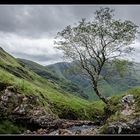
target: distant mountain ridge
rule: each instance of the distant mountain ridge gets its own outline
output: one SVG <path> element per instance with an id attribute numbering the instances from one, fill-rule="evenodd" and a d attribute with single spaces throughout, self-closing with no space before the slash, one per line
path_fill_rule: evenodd
<path id="1" fill-rule="evenodd" d="M 76 74 L 72 69 L 76 66 L 75 63 L 59 63 L 55 64 L 45 67 L 38 64 L 34 62 L 23 59 L 17 59 L 12 56 L 2 49 L 0 47 L 0 134 L 41 134 L 45 132 L 45 135 L 49 133 L 58 131 L 59 134 L 60 129 L 67 130 L 62 128 L 79 125 L 80 121 L 80 126 L 83 130 L 83 125 L 90 124 L 94 124 L 92 129 L 96 129 L 96 123 L 99 128 L 99 133 L 103 133 L 110 132 L 110 127 L 113 134 L 121 131 L 125 133 L 127 132 L 132 133 L 139 132 L 139 128 L 135 132 L 136 125 L 139 126 L 140 103 L 140 65 L 137 63 L 135 63 L 134 71 L 131 76 L 131 74 L 126 74 L 123 78 L 117 75 L 115 70 L 111 79 L 105 80 L 101 82 L 100 90 L 107 96 L 113 96 L 109 98 L 109 106 L 104 104 L 101 100 L 99 101 L 92 101 L 96 99 L 94 95 L 95 95 L 91 88 L 87 77 L 83 77 L 79 70 Z M 134 101 L 130 106 L 128 111 L 128 105 L 126 109 L 123 102 L 122 104 L 122 99 L 130 97 L 133 97 Z M 136 86 L 139 86 L 139 87 L 126 91 L 128 89 Z M 91 131 L 87 132 L 86 130 L 86 134 L 91 134 Z M 102 74 L 106 74 L 104 70 Z M 125 91 L 122 95 L 121 91 Z M 74 134 L 78 134 L 76 130 Z M 94 133 L 95 135 L 95 130 L 92 130 Z M 88 100 L 84 100 L 87 98 L 88 95 Z M 118 130 L 119 127 L 122 130 Z M 110 108 L 110 111 L 107 109 Z"/>
<path id="2" fill-rule="evenodd" d="M 20 64 L 21 64 L 25 67 L 33 71 L 42 77 L 50 81 L 50 82 L 58 84 L 63 90 L 75 95 L 79 96 L 80 97 L 86 99 L 88 99 L 88 95 L 84 94 L 85 93 L 81 90 L 80 86 L 79 86 L 73 82 L 71 82 L 71 81 L 67 79 L 62 75 L 61 76 L 56 73 L 48 68 L 39 64 L 29 60 L 21 59 L 18 58 L 17 60 L 18 60 Z"/>
<path id="3" fill-rule="evenodd" d="M 61 87 L 67 91 L 74 92 L 74 90 L 76 94 L 74 95 L 78 95 L 78 97 L 80 93 L 85 99 L 92 100 L 98 100 L 98 98 L 94 92 L 92 86 L 87 78 L 81 75 L 81 73 L 74 73 L 71 69 L 76 66 L 74 62 L 70 63 L 71 62 L 59 62 L 55 64 L 48 65 L 44 67 L 44 66 L 38 64 L 31 61 L 20 59 L 19 60 L 23 63 L 29 68 L 41 76 L 48 79 L 53 80 L 53 81 L 58 83 Z M 127 91 L 127 90 L 140 85 L 140 65 L 139 63 L 135 63 L 134 70 L 135 68 L 135 72 L 131 75 L 128 74 L 123 77 L 121 77 L 118 75 L 114 74 L 110 79 L 104 80 L 101 83 L 100 90 L 102 93 L 103 94 L 108 97 L 113 95 L 120 94 L 123 92 Z"/>
<path id="4" fill-rule="evenodd" d="M 134 63 L 134 71 L 130 70 L 130 72 L 134 73 L 132 75 L 128 74 L 126 74 L 122 77 L 116 73 L 117 74 L 112 75 L 111 77 L 107 79 L 102 81 L 101 84 L 100 90 L 102 93 L 103 94 L 108 97 L 109 96 L 116 95 L 114 94 L 119 94 L 123 92 L 127 91 L 127 90 L 140 85 L 140 64 L 138 63 Z M 90 100 L 95 99 L 97 99 L 97 97 L 94 92 L 91 85 L 90 86 L 89 80 L 84 77 L 80 74 L 76 74 L 72 72 L 69 73 L 65 71 L 67 71 L 73 67 L 74 63 L 64 63 L 60 62 L 62 63 L 58 63 L 47 66 L 46 67 L 57 74 L 58 75 L 64 75 L 62 76 L 66 78 L 64 79 L 67 79 L 79 85 L 84 92 L 85 93 L 88 95 Z M 103 70 L 102 74 L 105 74 L 105 71 L 107 70 Z M 59 70 L 59 74 L 58 72 Z"/>

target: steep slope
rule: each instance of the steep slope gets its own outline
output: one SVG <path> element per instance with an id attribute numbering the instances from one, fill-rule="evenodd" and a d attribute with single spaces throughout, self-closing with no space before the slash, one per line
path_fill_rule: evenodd
<path id="1" fill-rule="evenodd" d="M 55 121 L 60 118 L 67 119 L 72 119 L 93 120 L 98 120 L 98 116 L 102 116 L 104 104 L 102 102 L 92 103 L 85 100 L 72 95 L 67 92 L 61 89 L 58 84 L 50 82 L 46 79 L 41 77 L 17 61 L 17 60 L 2 49 L 0 49 L 0 107 L 0 121 L 2 125 L 0 127 L 0 133 L 24 133 L 22 132 L 28 129 L 32 129 L 35 130 L 39 128 L 49 128 L 58 126 L 59 121 Z M 7 124 L 14 126 L 9 128 L 10 130 L 5 129 L 5 132 L 3 132 Z"/>
<path id="2" fill-rule="evenodd" d="M 27 60 L 20 59 L 18 60 L 24 64 L 24 65 L 32 70 L 41 76 L 45 78 L 49 79 L 53 82 L 58 84 L 63 90 L 70 92 L 73 94 L 78 96 L 92 101 L 93 100 L 98 100 L 98 98 L 94 92 L 93 88 L 92 88 L 90 83 L 88 79 L 79 72 L 73 72 L 73 68 L 74 70 L 76 67 L 75 63 L 69 63 L 63 62 L 50 65 L 45 68 L 45 67 L 31 61 Z M 126 73 L 124 77 L 120 77 L 114 70 L 114 75 L 109 78 L 105 80 L 102 81 L 100 85 L 100 90 L 102 93 L 103 94 L 108 97 L 113 95 L 120 94 L 136 86 L 139 86 L 140 84 L 140 74 L 139 72 L 140 68 L 140 64 L 136 63 L 134 65 L 134 71 L 130 71 L 133 73 L 131 75 Z M 103 72 L 104 76 L 105 75 L 106 69 Z"/>
<path id="3" fill-rule="evenodd" d="M 114 69 L 113 73 L 114 72 L 111 77 L 107 79 L 102 81 L 100 85 L 100 89 L 101 93 L 108 97 L 113 95 L 120 94 L 128 90 L 129 89 L 133 88 L 140 85 L 140 64 L 138 63 L 134 63 L 134 71 L 132 70 L 130 70 L 132 74 L 128 73 L 126 74 L 122 77 L 116 73 Z M 85 94 L 89 97 L 89 100 L 97 100 L 98 98 L 95 94 L 90 84 L 88 79 L 79 73 L 75 73 L 72 71 L 70 70 L 76 67 L 74 63 L 66 63 L 60 62 L 62 63 L 58 63 L 47 66 L 45 66 L 59 76 L 69 80 L 76 84 L 80 86 L 81 90 L 83 90 Z M 106 69 L 104 69 L 102 74 L 105 75 Z"/>
<path id="4" fill-rule="evenodd" d="M 50 70 L 39 64 L 29 60 L 23 59 L 17 58 L 19 59 L 17 59 L 20 64 L 25 67 L 30 69 L 39 75 L 47 79 L 58 81 L 56 80 L 60 80 L 59 77 L 58 77 L 51 72 Z"/>
<path id="5" fill-rule="evenodd" d="M 76 120 L 92 120 L 97 123 L 104 126 L 97 126 L 97 133 L 118 134 L 127 134 L 140 133 L 139 129 L 140 125 L 140 92 L 140 88 L 137 88 L 130 90 L 123 94 L 111 97 L 109 101 L 108 107 L 103 102 L 99 101 L 90 102 L 81 98 L 75 96 L 65 91 L 55 82 L 51 82 L 46 78 L 35 73 L 25 65 L 10 55 L 2 49 L 0 49 L 0 113 L 0 134 L 22 133 L 26 133 L 27 129 L 33 132 L 43 131 L 44 129 L 45 133 L 44 134 L 49 133 L 53 130 L 61 128 L 65 128 L 70 122 L 74 124 L 74 119 L 79 126 L 79 122 Z M 128 82 L 130 80 L 130 85 L 135 86 L 136 82 L 139 78 L 139 64 L 136 64 L 135 69 L 135 74 L 130 77 L 127 74 L 124 81 Z M 68 76 L 72 76 L 63 65 L 63 70 L 65 69 L 64 75 L 66 80 Z M 86 134 L 95 134 L 95 131 L 91 130 L 88 132 L 87 130 Z M 129 101 L 130 99 L 131 103 L 121 102 L 124 98 Z M 107 85 L 106 81 L 103 81 L 102 85 Z M 69 119 L 72 121 L 65 120 L 63 119 Z M 119 77 L 115 82 L 118 82 Z M 72 78 L 71 80 L 75 78 L 76 76 Z M 132 78 L 134 80 L 132 83 Z M 87 81 L 85 81 L 84 86 Z M 93 123 L 92 121 L 88 123 Z"/>
<path id="6" fill-rule="evenodd" d="M 3 65 L 10 65 L 11 66 L 12 64 L 13 68 L 15 66 L 20 66 L 16 60 L 15 62 L 15 58 L 6 52 L 4 51 L 2 47 L 0 47 L 0 63 L 1 67 Z"/>
<path id="7" fill-rule="evenodd" d="M 29 80 L 34 80 L 32 79 L 36 76 L 35 73 L 33 73 L 27 69 L 26 69 L 21 65 L 17 62 L 15 58 L 6 52 L 1 48 L 0 49 L 0 67 L 11 73 L 16 76 L 20 78 L 21 78 Z"/>
<path id="8" fill-rule="evenodd" d="M 58 70 L 60 69 L 54 69 L 58 72 L 56 73 L 54 71 L 50 70 L 44 66 L 41 65 L 32 61 L 27 60 L 23 59 L 19 59 L 18 57 L 17 61 L 18 60 L 20 64 L 24 65 L 24 67 L 28 68 L 36 73 L 42 77 L 48 80 L 53 83 L 55 83 L 59 85 L 59 87 L 65 91 L 78 96 L 85 99 L 88 99 L 88 96 L 85 94 L 84 93 L 81 88 L 78 84 L 72 82 L 72 81 L 65 78 L 63 77 L 65 76 L 60 76 L 58 73 L 62 73 Z"/>

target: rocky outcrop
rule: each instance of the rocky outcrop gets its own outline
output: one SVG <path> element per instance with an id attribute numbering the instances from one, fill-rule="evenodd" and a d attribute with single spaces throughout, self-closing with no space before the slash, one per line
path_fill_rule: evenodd
<path id="1" fill-rule="evenodd" d="M 137 118 L 133 119 L 128 122 L 123 122 L 119 121 L 114 123 L 110 123 L 108 127 L 105 131 L 105 133 L 110 134 L 140 134 L 140 116 Z"/>
<path id="2" fill-rule="evenodd" d="M 0 99 L 0 113 L 2 117 L 6 117 L 11 119 L 13 121 L 22 124 L 24 124 L 28 130 L 24 133 L 27 134 L 44 134 L 42 135 L 49 134 L 53 134 L 57 132 L 58 135 L 71 135 L 75 134 L 78 135 L 83 133 L 82 131 L 78 130 L 76 132 L 72 132 L 69 130 L 67 129 L 73 126 L 79 126 L 79 127 L 83 125 L 95 125 L 95 123 L 91 121 L 87 121 L 73 120 L 60 119 L 53 114 L 49 108 L 46 110 L 44 106 L 40 106 L 39 103 L 39 97 L 34 95 L 26 95 L 22 94 L 16 90 L 13 86 L 9 86 L 5 88 L 2 88 Z"/>
<path id="3" fill-rule="evenodd" d="M 40 106 L 39 101 L 39 97 L 34 95 L 26 95 L 22 94 L 19 92 L 12 86 L 5 87 L 4 85 L 1 86 L 0 95 L 0 112 L 1 118 L 4 117 L 10 118 L 11 120 L 25 125 L 28 129 L 25 133 L 25 134 L 29 134 L 50 135 L 94 135 L 99 134 L 98 130 L 96 129 L 98 125 L 94 122 L 90 121 L 72 120 L 60 119 L 53 114 L 49 108 L 47 110 L 44 106 Z M 122 98 L 120 103 L 122 106 L 121 110 L 118 110 L 117 113 L 119 113 L 125 117 L 127 117 L 127 121 L 121 120 L 121 119 L 115 122 L 110 122 L 106 128 L 103 133 L 108 134 L 139 134 L 140 132 L 140 116 L 135 117 L 131 117 L 135 111 L 135 105 L 136 105 L 134 97 L 130 95 L 127 95 Z M 87 128 L 82 127 L 86 125 L 87 126 L 92 126 Z M 76 130 L 73 126 L 78 126 Z M 70 130 L 74 129 L 74 131 Z"/>
<path id="4" fill-rule="evenodd" d="M 48 109 L 47 111 L 42 105 L 42 108 L 39 104 L 39 97 L 34 95 L 29 95 L 31 96 L 24 95 L 16 91 L 16 89 L 12 86 L 8 86 L 10 87 L 6 87 L 3 91 L 0 92 L 2 93 L 0 99 L 0 112 L 1 116 L 9 118 L 14 121 L 21 123 L 32 129 L 33 128 L 44 128 L 49 127 L 52 122 L 58 118 Z"/>
<path id="5" fill-rule="evenodd" d="M 129 95 L 124 96 L 121 100 L 122 106 L 121 114 L 125 116 L 129 116 L 130 115 L 134 112 L 135 112 L 135 103 L 134 96 L 129 94 Z"/>
<path id="6" fill-rule="evenodd" d="M 32 131 L 32 132 L 29 130 L 28 129 L 24 135 L 29 135 L 27 134 L 31 135 L 35 135 L 33 134 L 38 135 L 85 135 L 83 136 L 88 135 L 94 135 L 98 134 L 98 131 L 94 128 L 88 129 L 81 131 L 82 130 L 77 130 L 73 132 L 67 129 L 59 129 L 51 132 L 46 129 L 41 129 L 43 128 L 39 129 L 36 131 Z"/>
<path id="7" fill-rule="evenodd" d="M 122 108 L 116 112 L 116 114 L 120 114 L 120 117 L 119 115 L 117 116 L 113 115 L 116 117 L 118 117 L 117 120 L 118 121 L 110 121 L 108 118 L 108 123 L 107 121 L 106 126 L 102 133 L 111 134 L 140 134 L 140 117 L 139 115 L 134 115 L 135 112 L 137 114 L 136 109 L 135 109 L 137 105 L 134 96 L 129 94 L 129 95 L 124 96 L 121 100 L 121 104 Z"/>
<path id="8" fill-rule="evenodd" d="M 109 125 L 105 133 L 110 134 L 129 134 L 130 133 L 131 135 L 131 129 L 128 124 L 127 124 L 123 122 L 117 122 L 113 124 L 109 124 Z"/>
<path id="9" fill-rule="evenodd" d="M 134 97 L 134 96 L 130 94 L 125 96 L 121 99 L 121 101 L 123 104 L 124 105 L 130 105 L 134 103 L 135 102 Z"/>

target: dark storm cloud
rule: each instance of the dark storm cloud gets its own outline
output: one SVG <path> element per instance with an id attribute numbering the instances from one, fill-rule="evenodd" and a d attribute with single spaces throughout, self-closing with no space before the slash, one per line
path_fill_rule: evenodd
<path id="1" fill-rule="evenodd" d="M 115 9 L 115 13 L 114 13 L 116 18 L 126 20 L 130 20 L 136 24 L 136 25 L 140 26 L 140 20 L 139 16 L 140 10 L 140 5 L 10 5 L 12 6 L 5 5 L 1 5 L 0 8 L 0 44 L 5 47 L 7 51 L 17 57 L 20 57 L 36 61 L 42 64 L 53 63 L 61 60 L 62 53 L 58 55 L 53 48 L 53 41 L 52 39 L 56 36 L 57 32 L 61 30 L 68 25 L 72 25 L 77 22 L 83 18 L 87 18 L 87 20 L 93 20 L 95 10 L 96 10 L 100 7 L 109 7 Z M 139 50 L 140 42 L 136 44 L 138 50 Z M 140 41 L 140 36 L 137 37 Z"/>
<path id="2" fill-rule="evenodd" d="M 37 5 L 31 6 L 26 5 L 22 6 L 0 6 L 0 31 L 11 33 L 13 33 L 23 35 L 30 37 L 34 37 L 47 36 L 56 35 L 56 33 L 60 30 L 61 30 L 66 26 L 75 22 L 76 22 L 82 18 L 86 17 L 90 17 L 93 13 L 94 9 L 95 9 L 100 6 L 74 6 L 70 5 L 64 6 L 66 5 L 60 6 L 43 5 L 41 6 Z"/>
<path id="3" fill-rule="evenodd" d="M 76 22 L 82 18 L 92 18 L 96 9 L 102 6 L 107 7 L 107 6 L 103 5 L 76 5 L 78 6 L 70 5 L 69 6 L 63 5 L 59 6 L 59 5 L 54 6 L 48 5 L 31 5 L 33 6 L 25 5 L 14 5 L 12 6 L 0 6 L 0 31 L 13 33 L 25 35 L 31 37 L 39 37 L 45 35 L 55 35 L 58 31 L 62 29 L 66 26 L 75 22 Z M 140 25 L 140 20 L 139 16 L 140 10 L 140 6 L 125 6 L 119 5 L 117 6 L 109 6 L 110 7 L 115 9 L 116 16 L 121 18 L 130 19 Z"/>
<path id="4" fill-rule="evenodd" d="M 77 18 L 84 16 L 86 16 L 86 12 L 87 13 L 89 14 L 88 7 L 82 8 L 81 6 L 80 10 L 78 7 L 72 6 L 49 6 L 45 5 L 47 6 L 0 6 L 0 31 L 5 32 L 23 35 L 31 37 L 39 37 L 43 35 L 45 36 L 49 35 L 53 35 L 57 33 L 60 29 L 62 29 L 69 24 L 71 24 L 75 22 Z"/>
<path id="5" fill-rule="evenodd" d="M 76 5 L 60 5 L 62 6 L 56 5 L 32 5 L 34 6 L 24 5 L 23 6 L 19 5 L 13 6 L 15 5 L 11 6 L 0 6 L 0 31 L 13 33 L 23 35 L 30 37 L 52 36 L 55 36 L 57 32 L 61 30 L 66 26 L 70 24 L 72 24 L 78 21 L 82 18 L 86 18 L 88 19 L 93 17 L 95 10 L 102 6 L 107 8 L 107 5 Z M 140 11 L 140 6 L 124 6 L 118 5 L 116 6 L 110 5 L 111 8 L 115 8 L 117 17 L 128 19 L 131 19 L 139 25 L 140 25 L 139 15 Z"/>

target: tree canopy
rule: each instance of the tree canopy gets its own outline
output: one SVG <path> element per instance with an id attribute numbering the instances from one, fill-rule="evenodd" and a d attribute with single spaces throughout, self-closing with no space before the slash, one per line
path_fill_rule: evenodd
<path id="1" fill-rule="evenodd" d="M 131 21 L 127 20 L 123 21 L 119 19 L 114 19 L 114 10 L 107 7 L 105 8 L 101 8 L 94 13 L 94 17 L 92 21 L 87 21 L 86 19 L 82 19 L 78 24 L 72 27 L 70 25 L 60 32 L 58 32 L 58 36 L 56 36 L 60 39 L 56 42 L 57 46 L 55 47 L 63 51 L 65 57 L 66 57 L 72 60 L 79 62 L 81 67 L 88 75 L 92 82 L 93 86 L 93 88 L 100 99 L 102 99 L 107 104 L 107 100 L 100 93 L 98 89 L 98 83 L 100 79 L 100 75 L 103 67 L 105 63 L 123 56 L 124 55 L 130 53 L 133 49 L 135 49 L 130 46 L 136 38 L 136 36 L 138 32 L 137 28 L 139 27 L 136 25 Z"/>

